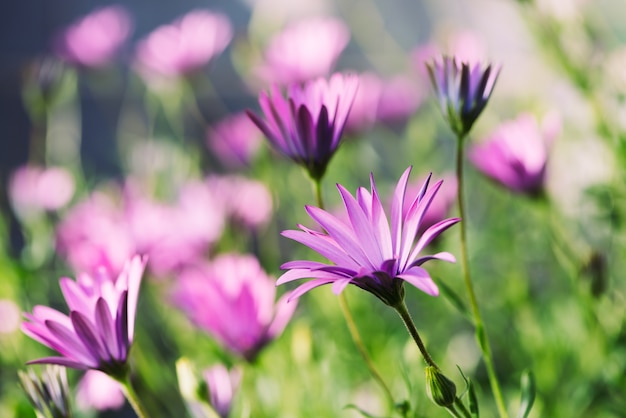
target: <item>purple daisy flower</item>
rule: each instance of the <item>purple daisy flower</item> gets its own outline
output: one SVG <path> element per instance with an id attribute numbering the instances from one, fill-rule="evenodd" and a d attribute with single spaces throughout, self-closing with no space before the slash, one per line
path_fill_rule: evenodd
<path id="1" fill-rule="evenodd" d="M 47 357 L 31 361 L 26 364 L 56 364 L 82 370 L 100 370 L 119 380 L 128 373 L 127 359 L 134 335 L 134 324 L 139 288 L 145 265 L 146 259 L 135 255 L 125 266 L 116 281 L 105 274 L 93 277 L 86 274 L 79 275 L 77 282 L 65 277 L 60 280 L 60 286 L 70 310 L 69 316 L 47 306 L 34 306 L 32 314 L 25 314 L 28 321 L 23 322 L 22 329 L 25 334 L 60 353 L 61 357 Z"/>
<path id="2" fill-rule="evenodd" d="M 318 180 L 323 177 L 328 163 L 339 145 L 342 135 L 358 86 L 358 78 L 354 75 L 345 75 L 336 73 L 328 80 L 321 78 L 302 84 L 292 84 L 288 89 L 286 99 L 275 84 L 269 94 L 262 92 L 258 100 L 267 120 L 265 121 L 251 111 L 246 112 L 251 119 L 265 135 L 275 148 L 296 162 L 305 167 L 312 178 Z"/>
<path id="3" fill-rule="evenodd" d="M 403 213 L 405 194 L 411 167 L 409 167 L 400 178 L 395 190 L 391 207 L 391 227 L 388 221 L 375 185 L 373 175 L 370 177 L 371 193 L 364 188 L 359 188 L 354 198 L 341 184 L 337 186 L 343 200 L 349 220 L 345 222 L 320 208 L 307 206 L 305 211 L 327 232 L 317 232 L 300 225 L 301 231 L 285 230 L 282 235 L 308 246 L 335 264 L 329 264 L 304 260 L 292 261 L 284 264 L 281 268 L 289 270 L 278 279 L 277 285 L 307 277 L 313 279 L 298 287 L 289 298 L 295 299 L 313 288 L 330 283 L 334 293 L 339 294 L 349 284 L 353 284 L 375 295 L 385 303 L 393 307 L 401 303 L 404 298 L 404 281 L 408 282 L 424 292 L 433 296 L 438 295 L 438 289 L 428 273 L 421 265 L 432 258 L 455 263 L 455 257 L 446 251 L 431 255 L 419 255 L 425 246 L 445 230 L 461 220 L 457 218 L 449 218 L 436 223 L 430 227 L 418 238 L 418 232 L 425 215 L 443 181 L 437 182 L 432 188 L 428 188 L 430 177 L 425 181 L 420 191 L 411 203 L 407 212 Z"/>
<path id="4" fill-rule="evenodd" d="M 443 114 L 454 133 L 460 137 L 464 136 L 470 131 L 472 126 L 486 105 L 492 92 L 500 70 L 499 66 L 493 67 L 489 65 L 485 68 L 478 62 L 462 62 L 453 57 L 446 56 L 427 65 L 432 84 L 438 97 Z"/>

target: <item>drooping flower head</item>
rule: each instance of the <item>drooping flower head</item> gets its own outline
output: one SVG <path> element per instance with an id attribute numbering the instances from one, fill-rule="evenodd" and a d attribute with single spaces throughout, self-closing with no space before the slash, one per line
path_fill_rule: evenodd
<path id="1" fill-rule="evenodd" d="M 302 84 L 293 84 L 288 88 L 287 97 L 283 96 L 278 86 L 274 85 L 270 94 L 261 92 L 259 102 L 265 116 L 265 121 L 251 111 L 247 111 L 248 115 L 264 134 L 275 148 L 305 168 L 313 179 L 318 180 L 322 178 L 329 162 L 340 143 L 344 127 L 357 90 L 358 80 L 356 76 L 336 73 L 327 80 L 321 78 Z"/>
<path id="2" fill-rule="evenodd" d="M 347 44 L 350 36 L 348 28 L 341 20 L 328 17 L 318 17 L 299 21 L 291 24 L 281 32 L 272 38 L 264 54 L 264 62 L 257 70 L 258 75 L 267 82 L 288 85 L 294 83 L 301 83 L 319 77 L 328 75 L 337 59 Z"/>
<path id="3" fill-rule="evenodd" d="M 223 254 L 214 259 L 210 264 L 188 268 L 180 274 L 173 295 L 173 301 L 190 319 L 196 325 L 210 334 L 225 348 L 249 361 L 254 360 L 261 349 L 281 333 L 295 310 L 295 304 L 289 304 L 285 295 L 275 303 L 276 290 L 273 279 L 264 272 L 255 257 L 249 255 Z"/>
<path id="4" fill-rule="evenodd" d="M 57 50 L 60 56 L 67 61 L 81 66 L 95 68 L 100 67 L 110 62 L 129 36 L 132 28 L 131 18 L 126 9 L 118 5 L 114 5 L 97 10 L 75 22 L 65 30 L 58 40 Z"/>
<path id="5" fill-rule="evenodd" d="M 459 217 L 439 221 L 430 227 L 419 237 L 418 232 L 422 221 L 443 181 L 437 182 L 433 187 L 428 188 L 430 178 L 425 181 L 420 191 L 412 201 L 407 212 L 403 213 L 407 182 L 411 170 L 410 166 L 401 177 L 394 192 L 389 222 L 384 210 L 372 174 L 371 179 L 371 192 L 359 187 L 355 198 L 341 185 L 337 186 L 344 203 L 349 221 L 345 222 L 318 207 L 307 206 L 306 211 L 326 232 L 318 232 L 300 225 L 300 231 L 292 230 L 284 231 L 282 235 L 309 247 L 330 260 L 333 264 L 303 260 L 287 262 L 281 268 L 289 270 L 278 279 L 277 284 L 308 278 L 313 279 L 299 286 L 289 298 L 294 299 L 320 285 L 332 284 L 333 293 L 339 294 L 350 283 L 373 294 L 389 306 L 395 306 L 403 301 L 405 280 L 429 295 L 437 295 L 439 290 L 422 264 L 433 258 L 455 263 L 454 255 L 446 252 L 429 255 L 420 254 L 427 244 L 449 227 L 460 221 Z"/>
<path id="6" fill-rule="evenodd" d="M 104 272 L 100 276 L 80 275 L 76 281 L 66 278 L 60 279 L 60 286 L 70 311 L 69 316 L 49 307 L 39 305 L 34 307 L 32 314 L 25 314 L 27 321 L 22 322 L 22 331 L 31 338 L 57 351 L 62 356 L 56 357 L 48 357 L 28 362 L 28 364 L 56 364 L 77 369 L 86 370 L 93 369 L 102 371 L 117 379 L 123 378 L 128 371 L 127 360 L 134 336 L 134 324 L 139 288 L 146 260 L 136 255 L 125 266 L 118 278 L 114 280 Z"/>
<path id="7" fill-rule="evenodd" d="M 136 56 L 140 74 L 148 78 L 155 77 L 174 78 L 186 75 L 199 69 L 224 50 L 232 38 L 232 27 L 226 16 L 205 10 L 193 10 L 172 23 L 156 29 L 138 44 Z"/>
<path id="8" fill-rule="evenodd" d="M 545 175 L 549 149 L 551 144 L 560 131 L 560 118 L 555 114 L 550 114 L 544 119 L 543 126 L 539 126 L 535 117 L 529 114 L 522 114 L 517 119 L 505 122 L 490 135 L 484 143 L 477 144 L 470 150 L 469 158 L 478 169 L 486 175 L 514 192 L 527 194 L 533 196 L 541 195 L 545 184 Z"/>
<path id="9" fill-rule="evenodd" d="M 463 137 L 468 134 L 476 120 L 486 105 L 493 90 L 500 68 L 489 65 L 485 67 L 480 62 L 459 62 L 455 57 L 443 56 L 440 60 L 435 60 L 427 66 L 432 84 L 438 97 L 443 114 L 454 133 L 459 137 Z"/>
<path id="10" fill-rule="evenodd" d="M 64 418 L 72 416 L 71 399 L 65 367 L 53 365 L 47 365 L 42 374 L 38 375 L 30 368 L 27 373 L 18 370 L 20 384 L 36 411 L 38 417 Z"/>

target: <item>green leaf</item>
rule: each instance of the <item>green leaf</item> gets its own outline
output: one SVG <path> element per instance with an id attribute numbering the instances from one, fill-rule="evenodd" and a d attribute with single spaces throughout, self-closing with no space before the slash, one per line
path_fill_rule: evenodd
<path id="1" fill-rule="evenodd" d="M 479 410 L 478 399 L 476 395 L 475 388 L 475 387 L 471 380 L 468 383 L 468 391 L 469 407 L 472 417 L 479 418 Z"/>
<path id="2" fill-rule="evenodd" d="M 519 411 L 517 417 L 520 418 L 526 418 L 530 412 L 532 408 L 535 399 L 536 391 L 535 380 L 532 371 L 527 369 L 522 373 L 521 380 L 521 402 Z"/>
<path id="3" fill-rule="evenodd" d="M 469 318 L 470 316 L 469 312 L 467 308 L 462 300 L 445 282 L 441 281 L 437 281 L 437 284 L 439 287 L 443 296 L 460 312 L 465 316 Z"/>

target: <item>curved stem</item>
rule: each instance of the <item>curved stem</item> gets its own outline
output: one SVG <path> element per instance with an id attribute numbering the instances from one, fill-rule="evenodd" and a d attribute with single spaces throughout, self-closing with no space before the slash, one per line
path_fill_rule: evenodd
<path id="1" fill-rule="evenodd" d="M 130 376 L 126 376 L 124 379 L 119 381 L 122 387 L 122 389 L 126 398 L 139 418 L 146 418 L 149 416 L 146 412 L 140 401 L 140 400 L 135 391 L 130 380 Z"/>
<path id="2" fill-rule="evenodd" d="M 403 299 L 402 301 L 393 307 L 399 315 L 403 321 L 409 333 L 413 339 L 420 351 L 425 361 L 429 366 L 433 367 L 438 370 L 441 370 L 432 358 L 428 352 L 420 336 L 404 301 Z"/>
<path id="3" fill-rule="evenodd" d="M 342 292 L 338 295 L 341 310 L 347 325 L 352 339 L 365 363 L 370 373 L 374 379 L 380 386 L 385 394 L 391 407 L 394 407 L 395 401 L 391 391 L 376 368 L 366 349 L 347 303 L 346 294 Z M 324 209 L 322 193 L 321 180 L 313 180 L 317 204 L 320 209 Z"/>
<path id="4" fill-rule="evenodd" d="M 481 315 L 471 279 L 467 246 L 466 226 L 467 220 L 464 202 L 463 164 L 464 160 L 464 147 L 465 137 L 459 136 L 457 142 L 456 174 L 457 180 L 457 197 L 460 215 L 462 222 L 460 222 L 460 239 L 463 276 L 474 320 L 476 337 L 482 352 L 485 363 L 492 392 L 501 418 L 507 418 L 508 414 L 497 377 L 494 364 L 489 341 Z"/>

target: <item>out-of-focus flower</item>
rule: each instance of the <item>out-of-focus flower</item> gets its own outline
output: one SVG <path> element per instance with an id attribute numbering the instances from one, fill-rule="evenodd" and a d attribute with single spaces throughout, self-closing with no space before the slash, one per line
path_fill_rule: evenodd
<path id="1" fill-rule="evenodd" d="M 100 411 L 112 409 L 120 409 L 125 403 L 125 398 L 119 383 L 114 380 L 107 375 L 97 370 L 88 370 L 84 375 L 78 384 L 76 396 L 76 404 L 79 409 L 85 411 L 93 409 Z"/>
<path id="2" fill-rule="evenodd" d="M 86 370 L 90 369 L 99 370 L 118 380 L 126 377 L 128 372 L 127 358 L 133 341 L 135 316 L 140 285 L 146 260 L 136 256 L 128 261 L 121 273 L 115 280 L 104 271 L 99 275 L 80 274 L 76 282 L 68 278 L 60 278 L 60 286 L 70 311 L 69 316 L 49 307 L 39 305 L 34 307 L 32 314 L 25 314 L 27 321 L 22 323 L 22 330 L 25 334 L 46 346 L 57 351 L 62 356 L 42 358 L 28 362 L 28 364 L 56 364 L 77 369 Z"/>
<path id="3" fill-rule="evenodd" d="M 261 349 L 282 332 L 295 310 L 295 304 L 287 303 L 287 294 L 275 302 L 275 289 L 274 280 L 263 271 L 256 258 L 249 255 L 225 254 L 219 256 L 209 264 L 188 268 L 180 274 L 172 297 L 174 304 L 184 311 L 193 323 L 210 334 L 224 347 L 250 361 L 254 360 Z"/>
<path id="4" fill-rule="evenodd" d="M 71 209 L 57 228 L 56 237 L 56 247 L 60 254 L 64 255 L 75 271 L 84 271 L 94 275 L 99 269 L 104 268 L 109 274 L 114 275 L 119 273 L 125 262 L 135 251 L 135 247 L 123 214 L 110 197 L 100 192 L 96 192 L 86 200 Z"/>
<path id="5" fill-rule="evenodd" d="M 320 180 L 326 171 L 327 165 L 340 143 L 344 127 L 357 90 L 358 78 L 354 75 L 344 75 L 336 72 L 328 81 L 322 78 L 299 85 L 290 85 L 286 99 L 277 86 L 273 86 L 270 96 L 264 92 L 260 93 L 259 102 L 267 121 L 263 120 L 253 112 L 247 111 L 248 115 L 266 136 L 275 148 L 299 164 L 305 167 L 313 180 Z"/>
<path id="6" fill-rule="evenodd" d="M 263 183 L 255 180 L 250 180 L 240 176 L 209 176 L 207 179 L 207 186 L 211 191 L 221 202 L 224 208 L 225 215 L 235 222 L 250 228 L 257 228 L 267 223 L 272 215 L 272 199 L 268 189 Z"/>
<path id="7" fill-rule="evenodd" d="M 138 70 L 142 76 L 150 77 L 175 78 L 186 75 L 200 69 L 225 49 L 232 37 L 232 27 L 226 16 L 205 10 L 196 10 L 186 14 L 171 24 L 164 25 L 156 29 L 138 44 L 136 55 Z"/>
<path id="8" fill-rule="evenodd" d="M 485 69 L 481 63 L 460 62 L 453 57 L 445 56 L 438 60 L 433 61 L 428 67 L 432 84 L 438 97 L 443 114 L 454 133 L 459 137 L 463 137 L 468 134 L 476 120 L 486 105 L 493 90 L 500 68 L 499 66 L 493 67 L 489 64 Z"/>
<path id="9" fill-rule="evenodd" d="M 339 56 L 348 43 L 350 35 L 347 26 L 339 19 L 327 17 L 318 17 L 295 22 L 271 39 L 265 51 L 263 64 L 256 71 L 259 77 L 267 82 L 285 85 L 304 82 L 316 78 L 328 75 Z"/>
<path id="10" fill-rule="evenodd" d="M 208 387 L 210 404 L 220 418 L 228 418 L 231 410 L 233 399 L 238 389 L 241 382 L 242 372 L 240 368 L 235 368 L 228 370 L 223 364 L 217 364 L 204 371 L 204 378 Z"/>
<path id="11" fill-rule="evenodd" d="M 9 334 L 19 329 L 21 316 L 21 311 L 17 304 L 11 300 L 7 299 L 0 299 L 0 318 L 3 318 L 0 322 L 0 334 Z"/>
<path id="12" fill-rule="evenodd" d="M 36 375 L 32 368 L 26 373 L 20 370 L 18 373 L 20 384 L 36 411 L 38 416 L 54 418 L 67 418 L 72 416 L 69 387 L 65 368 L 54 365 L 47 365 L 41 376 Z"/>
<path id="13" fill-rule="evenodd" d="M 235 167 L 248 166 L 256 154 L 261 143 L 261 136 L 258 130 L 245 113 L 240 113 L 232 115 L 221 121 L 216 125 L 208 130 L 207 135 L 207 145 L 212 150 L 222 163 L 230 167 Z"/>
<path id="14" fill-rule="evenodd" d="M 438 289 L 428 272 L 420 265 L 434 258 L 454 263 L 454 256 L 446 252 L 420 256 L 420 252 L 435 238 L 449 227 L 460 221 L 458 217 L 440 221 L 429 228 L 418 238 L 418 231 L 425 215 L 443 181 L 438 182 L 428 190 L 429 177 L 424 183 L 419 193 L 412 201 L 407 213 L 403 214 L 407 182 L 411 169 L 409 166 L 400 179 L 395 190 L 391 207 L 391 228 L 371 175 L 371 192 L 359 187 L 355 198 L 341 185 L 337 186 L 342 197 L 349 220 L 345 222 L 317 207 L 307 206 L 306 211 L 326 232 L 318 232 L 299 225 L 301 231 L 289 230 L 281 234 L 309 247 L 335 264 L 303 260 L 287 262 L 281 268 L 289 270 L 278 279 L 277 284 L 308 278 L 313 279 L 299 286 L 289 297 L 293 299 L 320 285 L 332 284 L 333 293 L 339 294 L 350 283 L 373 294 L 389 306 L 396 306 L 404 300 L 404 281 L 408 282 L 429 295 L 438 295 Z"/>
<path id="15" fill-rule="evenodd" d="M 415 83 L 403 75 L 398 75 L 384 82 L 383 88 L 377 106 L 377 120 L 386 123 L 401 122 L 409 118 L 417 109 L 422 101 L 421 95 Z"/>
<path id="16" fill-rule="evenodd" d="M 552 113 L 545 118 L 541 127 L 533 116 L 529 114 L 522 114 L 517 119 L 505 122 L 490 135 L 485 142 L 474 146 L 470 151 L 469 158 L 478 169 L 489 177 L 515 192 L 531 195 L 540 195 L 544 189 L 546 167 L 549 147 L 560 131 L 560 119 L 556 114 Z"/>
<path id="17" fill-rule="evenodd" d="M 415 112 L 421 101 L 420 95 L 415 84 L 406 77 L 399 75 L 387 80 L 372 73 L 363 73 L 358 76 L 359 82 L 358 89 L 344 129 L 350 134 L 358 134 L 369 130 L 377 123 L 390 123 L 404 121 Z"/>
<path id="18" fill-rule="evenodd" d="M 15 171 L 11 177 L 8 187 L 8 192 L 11 203 L 17 215 L 25 217 L 40 213 L 46 210 L 52 211 L 57 210 L 65 206 L 73 196 L 74 192 L 74 180 L 70 173 L 64 169 L 59 167 L 44 168 L 32 166 L 23 166 Z"/>
<path id="19" fill-rule="evenodd" d="M 60 56 L 71 63 L 94 68 L 100 67 L 110 62 L 115 56 L 130 34 L 132 27 L 131 19 L 126 9 L 118 5 L 114 5 L 97 10 L 75 22 L 63 32 L 58 41 L 57 49 Z"/>

